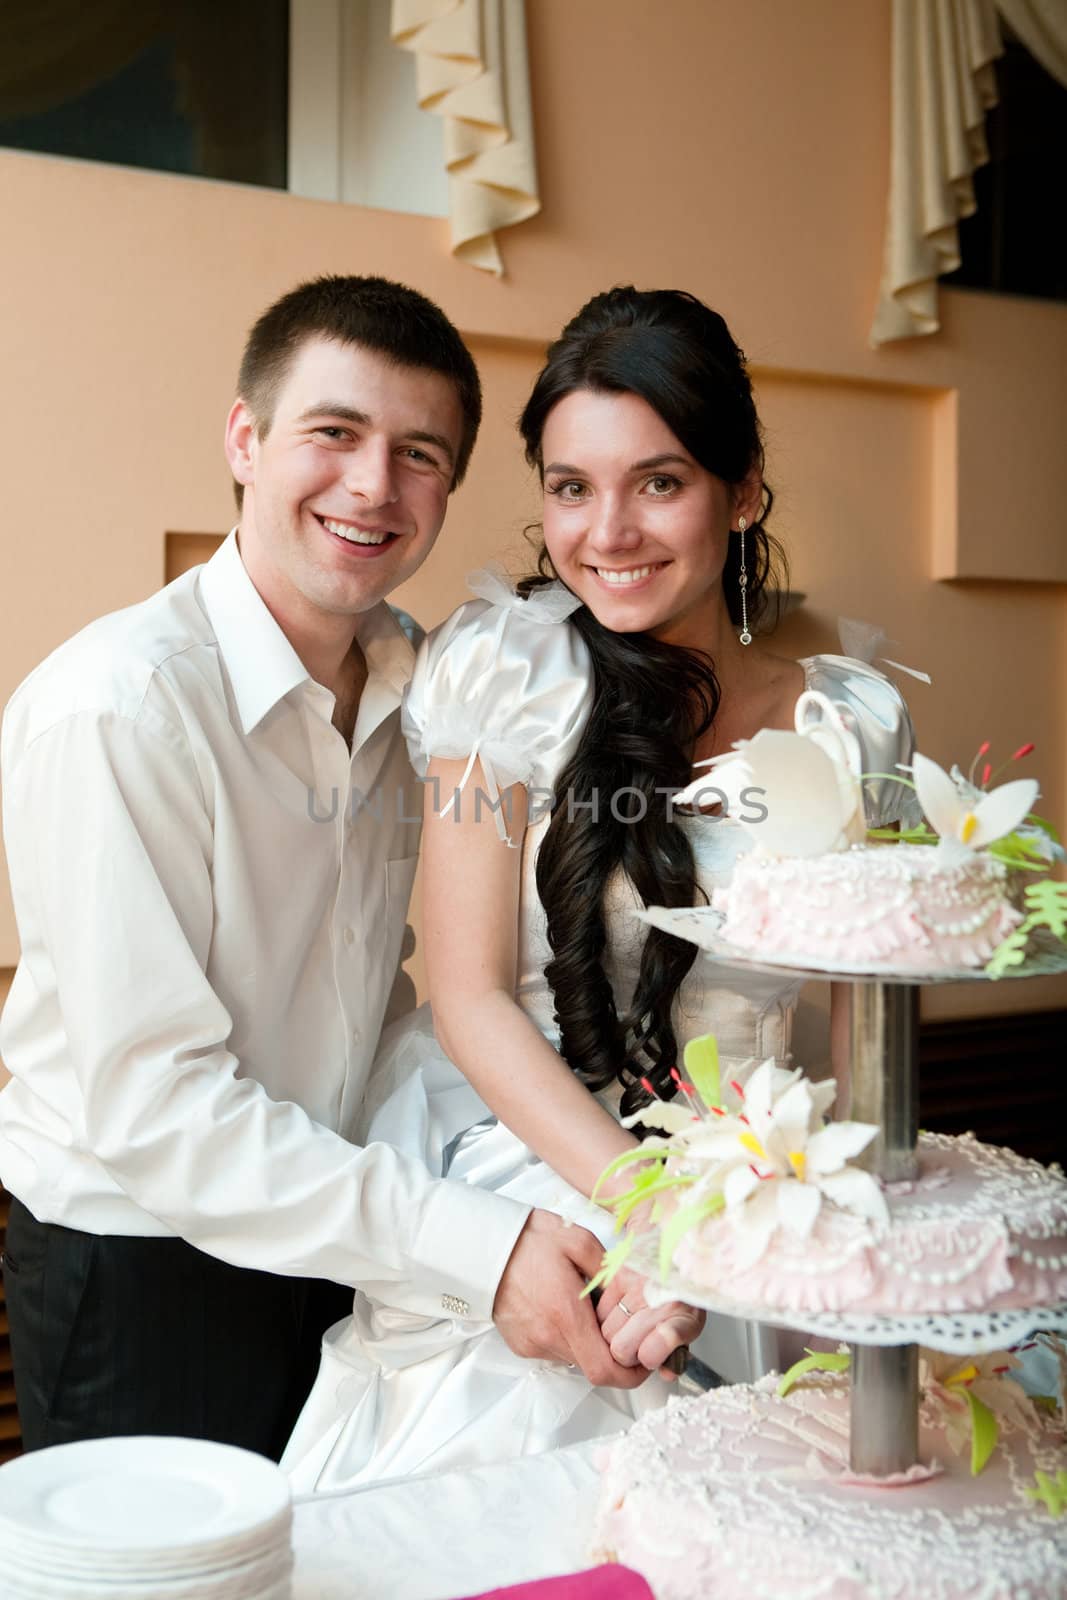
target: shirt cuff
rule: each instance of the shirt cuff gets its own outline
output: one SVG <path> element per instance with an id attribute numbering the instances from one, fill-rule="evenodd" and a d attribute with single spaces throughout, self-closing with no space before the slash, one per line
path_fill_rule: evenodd
<path id="1" fill-rule="evenodd" d="M 429 1200 L 415 1241 L 413 1269 L 424 1285 L 433 1300 L 427 1308 L 438 1315 L 444 1312 L 469 1320 L 491 1322 L 493 1305 L 501 1277 L 532 1206 L 458 1182 L 439 1181 Z"/>

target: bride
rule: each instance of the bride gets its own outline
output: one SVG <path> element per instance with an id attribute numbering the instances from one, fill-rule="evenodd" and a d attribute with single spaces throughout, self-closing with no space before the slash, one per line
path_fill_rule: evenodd
<path id="1" fill-rule="evenodd" d="M 475 575 L 469 600 L 422 644 L 403 714 L 412 760 L 426 784 L 424 943 L 431 1002 L 384 1035 L 365 1110 L 363 1134 L 419 1156 L 436 1175 L 483 1186 L 574 1220 L 611 1242 L 611 1214 L 589 1200 L 601 1170 L 635 1141 L 618 1119 L 674 1089 L 671 1072 L 687 1039 L 714 1030 L 725 1062 L 786 1055 L 798 985 L 762 976 L 716 975 L 686 945 L 631 916 L 642 904 L 694 905 L 730 874 L 744 831 L 718 808 L 686 815 L 669 805 L 698 762 L 767 727 L 792 728 L 794 704 L 806 688 L 824 692 L 860 739 L 865 771 L 884 775 L 911 755 L 911 722 L 897 690 L 872 666 L 838 655 L 789 661 L 751 638 L 773 570 L 761 433 L 743 357 L 722 318 L 687 293 L 617 288 L 588 302 L 551 348 L 520 421 L 527 456 L 543 482 L 543 543 L 538 574 L 514 587 L 497 571 Z M 355 1294 L 352 1315 L 326 1332 L 319 1375 L 282 1460 L 298 1491 L 336 1489 L 533 1453 L 618 1430 L 669 1392 L 657 1376 L 636 1390 L 594 1389 L 579 1370 L 514 1356 L 492 1324 L 397 1311 L 369 1284 Z M 686 1306 L 646 1307 L 641 1278 L 625 1269 L 604 1294 L 598 1313 L 617 1362 L 655 1369 L 699 1328 L 702 1316 Z M 751 1378 L 775 1363 L 773 1332 L 712 1316 L 699 1350 L 728 1380 Z M 907 788 L 883 778 L 866 784 L 869 825 L 908 820 Z"/>

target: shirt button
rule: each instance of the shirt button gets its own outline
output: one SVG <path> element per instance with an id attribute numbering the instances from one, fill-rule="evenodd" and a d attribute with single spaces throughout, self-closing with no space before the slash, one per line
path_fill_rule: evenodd
<path id="1" fill-rule="evenodd" d="M 358 1045 L 361 1041 L 362 1036 L 361 1031 L 357 1026 L 352 1031 L 352 1039 L 354 1043 Z"/>
<path id="2" fill-rule="evenodd" d="M 346 926 L 343 931 L 343 938 L 346 945 L 351 946 L 355 938 L 355 933 L 351 926 Z"/>

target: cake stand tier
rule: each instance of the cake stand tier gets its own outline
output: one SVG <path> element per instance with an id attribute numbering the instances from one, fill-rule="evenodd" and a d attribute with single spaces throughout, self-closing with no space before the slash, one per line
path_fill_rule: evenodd
<path id="1" fill-rule="evenodd" d="M 689 908 L 651 907 L 632 913 L 639 920 L 694 944 L 717 965 L 772 976 L 778 975 L 800 981 L 838 981 L 844 983 L 875 982 L 920 987 L 950 983 L 1009 981 L 1016 979 L 1056 975 L 1067 971 L 1067 944 L 1040 930 L 1032 936 L 1031 950 L 1022 966 L 1010 970 L 1000 980 L 994 980 L 981 968 L 963 968 L 930 972 L 890 970 L 863 964 L 838 963 L 830 966 L 801 951 L 792 956 L 757 957 L 721 937 L 722 914 L 709 906 Z"/>
<path id="2" fill-rule="evenodd" d="M 593 1547 L 645 1576 L 660 1600 L 691 1600 L 694 1595 L 750 1600 L 917 1600 L 1051 1600 L 1067 1593 L 1067 1517 L 1056 1518 L 1027 1493 L 1039 1470 L 1053 1477 L 1063 1460 L 1063 1428 L 1046 1419 L 1028 1429 L 1002 1418 L 998 1446 L 980 1475 L 971 1476 L 968 1450 L 953 1450 L 937 1402 L 925 1398 L 919 1415 L 916 1464 L 888 1487 L 857 1475 L 849 1460 L 850 1392 L 847 1380 L 810 1374 L 782 1400 L 772 1377 L 751 1385 L 724 1386 L 698 1398 L 677 1400 L 637 1421 L 616 1447 L 604 1474 Z"/>
<path id="3" fill-rule="evenodd" d="M 865 964 L 827 964 L 803 952 L 756 958 L 721 938 L 722 916 L 710 907 L 672 909 L 654 906 L 636 914 L 644 922 L 696 944 L 710 961 L 730 969 L 776 975 L 795 982 L 818 978 L 847 985 L 849 1053 L 840 1111 L 846 1118 L 878 1125 L 879 1134 L 862 1161 L 872 1173 L 888 1182 L 914 1178 L 917 1171 L 919 988 L 928 983 L 991 981 L 984 970 L 966 969 L 944 972 L 891 971 Z M 960 1319 L 897 1318 L 892 1333 L 885 1318 L 865 1318 L 867 1338 L 846 1330 L 840 1317 L 816 1329 L 812 1313 L 776 1313 L 721 1304 L 712 1308 L 849 1341 L 853 1351 L 850 1461 L 853 1472 L 886 1477 L 911 1470 L 918 1459 L 918 1345 L 921 1340 L 933 1348 L 961 1349 L 952 1328 Z M 1033 977 L 1067 970 L 1067 945 L 1052 938 L 1036 941 L 1027 961 L 1011 971 L 1011 977 Z M 1067 1307 L 1022 1309 L 1017 1340 L 1044 1323 L 1036 1320 L 1044 1309 L 1059 1318 Z M 994 1349 L 1003 1344 L 1003 1322 L 998 1315 L 996 1340 L 989 1326 L 971 1325 L 965 1332 Z M 970 1343 L 972 1354 L 984 1346 Z"/>
<path id="4" fill-rule="evenodd" d="M 881 1348 L 913 1344 L 950 1354 L 979 1355 L 1010 1348 L 1041 1330 L 1057 1331 L 1067 1326 L 1067 1302 L 1042 1307 L 974 1312 L 932 1312 L 907 1315 L 851 1312 L 795 1312 L 763 1303 L 743 1303 L 715 1293 L 674 1271 L 666 1281 L 660 1280 L 654 1248 L 643 1251 L 638 1246 L 627 1263 L 648 1276 L 645 1297 L 650 1306 L 680 1300 L 708 1311 L 744 1320 L 764 1322 L 832 1341 Z"/>

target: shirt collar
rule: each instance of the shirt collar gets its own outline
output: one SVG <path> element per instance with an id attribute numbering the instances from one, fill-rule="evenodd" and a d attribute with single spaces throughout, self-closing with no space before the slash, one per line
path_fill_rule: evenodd
<path id="1" fill-rule="evenodd" d="M 235 527 L 199 575 L 201 596 L 231 682 L 244 733 L 249 735 L 273 707 L 293 689 L 312 682 L 309 673 L 257 591 L 244 566 L 238 546 Z M 356 619 L 355 635 L 366 658 L 369 678 L 379 677 L 395 692 L 397 704 L 411 676 L 415 660 L 413 646 L 388 605 L 383 600 Z"/>

